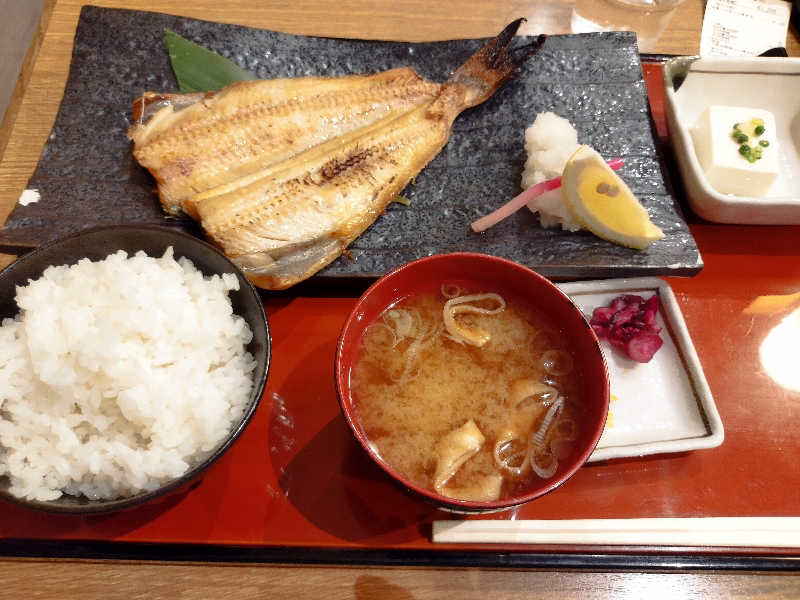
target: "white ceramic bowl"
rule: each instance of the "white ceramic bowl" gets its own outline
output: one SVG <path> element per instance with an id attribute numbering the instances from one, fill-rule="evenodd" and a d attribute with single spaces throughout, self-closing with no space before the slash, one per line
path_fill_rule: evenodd
<path id="1" fill-rule="evenodd" d="M 716 58 L 676 57 L 664 65 L 665 111 L 675 153 L 691 206 L 698 215 L 712 222 L 744 224 L 800 224 L 800 58 Z M 780 173 L 766 196 L 761 198 L 720 193 L 711 187 L 698 161 L 690 131 L 704 109 L 713 104 L 762 108 L 772 113 L 776 121 Z"/>

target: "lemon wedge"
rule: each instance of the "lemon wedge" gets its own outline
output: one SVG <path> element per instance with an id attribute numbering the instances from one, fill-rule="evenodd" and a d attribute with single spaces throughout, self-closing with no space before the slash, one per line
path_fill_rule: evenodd
<path id="1" fill-rule="evenodd" d="M 562 188 L 565 201 L 574 218 L 585 228 L 599 237 L 618 244 L 637 249 L 643 249 L 664 236 L 663 232 L 651 222 L 646 210 L 639 202 L 625 183 L 605 162 L 601 155 L 589 146 L 581 145 L 566 163 L 562 176 Z"/>

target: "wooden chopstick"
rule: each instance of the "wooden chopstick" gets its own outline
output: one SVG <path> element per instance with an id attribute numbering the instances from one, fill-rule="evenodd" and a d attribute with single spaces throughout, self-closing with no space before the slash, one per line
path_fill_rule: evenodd
<path id="1" fill-rule="evenodd" d="M 586 519 L 582 520 L 447 520 L 433 522 L 433 541 L 444 543 L 554 544 L 704 546 L 781 548 L 800 547 L 800 517 L 707 517 L 699 518 Z"/>

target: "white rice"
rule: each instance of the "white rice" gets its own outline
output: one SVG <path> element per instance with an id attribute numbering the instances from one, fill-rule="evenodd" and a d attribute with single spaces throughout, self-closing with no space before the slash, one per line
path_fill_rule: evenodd
<path id="1" fill-rule="evenodd" d="M 244 348 L 253 336 L 244 318 L 234 315 L 228 292 L 239 288 L 235 274 L 205 277 L 186 258 L 175 260 L 170 247 L 162 258 L 151 258 L 140 252 L 129 258 L 122 250 L 97 263 L 84 259 L 74 266 L 50 266 L 39 279 L 17 289 L 16 302 L 22 311 L 13 319 L 4 319 L 0 330 L 0 475 L 10 478 L 10 492 L 18 497 L 45 501 L 58 498 L 64 493 L 96 499 L 112 499 L 154 489 L 180 475 L 207 456 L 226 436 L 241 416 L 250 394 L 255 360 Z"/>
<path id="2" fill-rule="evenodd" d="M 569 158 L 579 147 L 577 132 L 568 120 L 551 112 L 539 113 L 532 125 L 525 130 L 525 148 L 528 156 L 522 176 L 522 185 L 524 189 L 541 182 L 560 176 Z M 576 231 L 581 227 L 573 218 L 564 202 L 561 189 L 557 188 L 541 195 L 528 204 L 528 208 L 534 213 L 538 212 L 541 225 L 545 227 L 554 227 L 560 225 L 565 230 Z"/>

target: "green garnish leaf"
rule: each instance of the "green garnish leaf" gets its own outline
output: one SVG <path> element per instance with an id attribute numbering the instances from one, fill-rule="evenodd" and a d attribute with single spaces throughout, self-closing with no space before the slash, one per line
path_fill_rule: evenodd
<path id="1" fill-rule="evenodd" d="M 410 206 L 411 202 L 410 199 L 407 198 L 403 196 L 398 196 L 394 198 L 391 202 L 396 202 L 401 204 L 405 206 Z"/>
<path id="2" fill-rule="evenodd" d="M 750 155 L 751 151 L 750 145 L 744 144 L 740 146 L 738 152 L 742 155 L 746 157 Z"/>
<path id="3" fill-rule="evenodd" d="M 765 129 L 763 125 L 759 125 L 755 127 L 755 134 L 758 136 L 762 135 L 764 133 Z"/>
<path id="4" fill-rule="evenodd" d="M 165 38 L 172 67 L 177 79 L 180 91 L 184 93 L 215 91 L 237 81 L 257 79 L 255 75 L 216 53 L 186 39 L 169 29 L 164 29 Z"/>
<path id="5" fill-rule="evenodd" d="M 737 130 L 732 134 L 732 135 L 734 139 L 736 142 L 741 144 L 748 141 L 749 137 L 745 134 Z"/>

